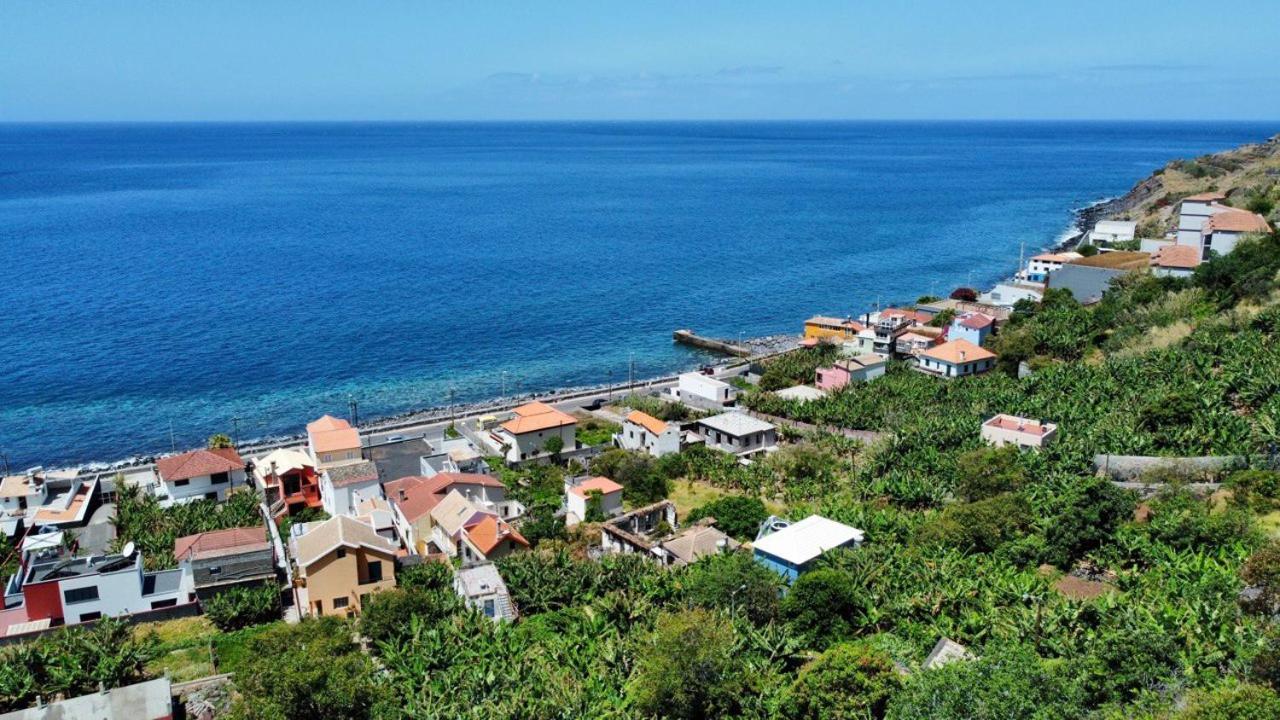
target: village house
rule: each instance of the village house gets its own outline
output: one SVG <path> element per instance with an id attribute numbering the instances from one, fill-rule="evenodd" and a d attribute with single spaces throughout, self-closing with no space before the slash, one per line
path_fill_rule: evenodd
<path id="1" fill-rule="evenodd" d="M 1039 303 L 1043 298 L 1045 286 L 1042 282 L 1035 282 L 1014 280 L 997 284 L 990 290 L 982 294 L 978 299 L 984 304 L 988 304 L 1007 309 L 1014 307 L 1019 301 L 1026 300 Z"/>
<path id="2" fill-rule="evenodd" d="M 432 530 L 431 511 L 451 492 L 456 492 L 478 509 L 492 513 L 504 520 L 512 520 L 523 514 L 525 508 L 520 502 L 506 497 L 506 486 L 500 481 L 488 475 L 463 473 L 439 473 L 433 476 L 409 476 L 385 483 L 385 492 L 395 516 L 397 528 L 406 547 L 420 555 L 433 554 L 429 546 Z"/>
<path id="3" fill-rule="evenodd" d="M 35 510 L 44 504 L 48 496 L 44 476 L 39 472 L 34 470 L 24 474 L 7 476 L 0 480 L 0 513 L 15 518 L 23 518 L 34 514 Z"/>
<path id="4" fill-rule="evenodd" d="M 1025 275 L 1025 281 L 1042 284 L 1046 282 L 1050 272 L 1060 269 L 1064 265 L 1084 257 L 1079 252 L 1064 252 L 1062 253 L 1046 253 L 1033 256 L 1030 260 Z"/>
<path id="5" fill-rule="evenodd" d="M 516 407 L 513 411 L 513 417 L 492 430 L 492 439 L 503 448 L 506 462 L 516 463 L 543 455 L 547 441 L 556 436 L 562 441 L 561 451 L 572 451 L 577 448 L 576 439 L 577 422 L 574 417 L 542 402 L 532 402 Z"/>
<path id="6" fill-rule="evenodd" d="M 305 614 L 316 616 L 357 614 L 372 593 L 396 587 L 395 566 L 398 548 L 396 544 L 378 535 L 372 527 L 350 516 L 339 515 L 320 522 L 305 523 L 291 527 L 292 554 L 298 571 L 298 606 Z"/>
<path id="7" fill-rule="evenodd" d="M 356 462 L 329 466 L 323 470 L 319 482 L 321 505 L 330 516 L 353 515 L 359 501 L 382 496 L 379 470 L 373 461 L 360 460 Z"/>
<path id="8" fill-rule="evenodd" d="M 895 356 L 907 358 L 918 356 L 918 354 L 942 341 L 943 329 L 924 326 L 916 326 L 898 337 L 895 347 Z"/>
<path id="9" fill-rule="evenodd" d="M 308 508 L 322 507 L 319 478 L 315 460 L 308 454 L 299 450 L 281 448 L 273 451 L 254 464 L 254 480 L 263 493 L 268 506 L 275 515 L 293 514 Z"/>
<path id="10" fill-rule="evenodd" d="M 275 583 L 277 579 L 276 569 L 277 559 L 265 526 L 251 526 L 204 532 L 179 538 L 174 541 L 174 556 L 183 572 L 191 577 L 195 594 L 202 601 L 232 587 L 250 587 Z"/>
<path id="11" fill-rule="evenodd" d="M 833 391 L 842 388 L 850 382 L 868 382 L 884 375 L 887 365 L 887 361 L 883 356 L 872 354 L 866 354 L 855 357 L 837 361 L 830 367 L 817 367 L 815 384 L 817 388 L 827 391 Z"/>
<path id="12" fill-rule="evenodd" d="M 921 353 L 918 357 L 918 362 L 915 368 L 925 373 L 945 378 L 961 377 L 986 372 L 994 367 L 998 355 L 966 340 L 961 339 L 950 341 Z"/>
<path id="13" fill-rule="evenodd" d="M 489 469 L 483 454 L 466 437 L 446 438 L 436 443 L 427 445 L 429 454 L 419 456 L 419 472 L 423 475 L 429 477 L 442 473 L 487 473 Z"/>
<path id="14" fill-rule="evenodd" d="M 1151 253 L 1150 264 L 1152 274 L 1156 276 L 1186 278 L 1194 274 L 1195 269 L 1201 262 L 1201 253 L 1195 246 L 1172 244 L 1167 244 Z"/>
<path id="15" fill-rule="evenodd" d="M 325 414 L 319 419 L 306 425 L 309 452 L 316 462 L 316 468 L 321 469 L 332 466 L 358 462 L 363 459 L 361 439 L 358 432 L 348 421 Z"/>
<path id="16" fill-rule="evenodd" d="M 681 449 L 683 432 L 678 423 L 671 423 L 660 420 L 639 410 L 633 410 L 625 418 L 618 433 L 614 437 L 615 444 L 622 449 L 644 452 L 655 457 L 678 453 Z"/>
<path id="17" fill-rule="evenodd" d="M 733 551 L 739 548 L 741 544 L 707 522 L 699 522 L 676 532 L 673 537 L 662 542 L 661 547 L 665 554 L 665 563 L 673 567 L 680 567 L 709 556 Z"/>
<path id="18" fill-rule="evenodd" d="M 29 632 L 60 624 L 76 624 L 111 616 L 122 616 L 190 603 L 195 600 L 191 577 L 180 568 L 153 572 L 144 572 L 142 556 L 129 545 L 122 554 L 95 555 L 33 563 L 25 572 L 21 585 L 24 622 L 10 626 L 7 633 Z"/>
<path id="19" fill-rule="evenodd" d="M 736 389 L 727 383 L 710 376 L 695 372 L 680 374 L 677 379 L 677 386 L 673 390 L 673 395 L 677 401 L 696 408 L 705 409 L 720 409 L 732 405 L 736 399 Z"/>
<path id="20" fill-rule="evenodd" d="M 753 553 L 756 560 L 789 580 L 793 580 L 812 567 L 813 561 L 832 549 L 843 547 L 856 547 L 864 540 L 864 533 L 860 530 L 817 515 L 812 515 L 797 522 L 784 525 L 774 519 L 766 523 L 761 535 L 753 542 Z"/>
<path id="21" fill-rule="evenodd" d="M 518 550 L 530 548 L 530 543 L 506 521 L 494 513 L 481 509 L 455 490 L 451 491 L 429 511 L 431 532 L 430 542 L 446 556 L 460 558 L 464 564 L 498 559 Z"/>
<path id="22" fill-rule="evenodd" d="M 1220 205 L 1226 198 L 1225 193 L 1214 191 L 1189 196 L 1183 199 L 1179 206 L 1179 217 L 1176 236 L 1177 244 L 1200 247 L 1202 231 L 1207 220 L 1226 206 Z"/>
<path id="23" fill-rule="evenodd" d="M 895 357 L 899 338 L 915 325 L 928 323 L 929 318 L 928 314 L 894 308 L 890 308 L 879 313 L 873 326 L 874 336 L 872 352 L 878 355 L 891 358 Z"/>
<path id="24" fill-rule="evenodd" d="M 487 617 L 497 622 L 504 621 L 514 621 L 518 616 L 518 612 L 503 579 L 493 563 L 484 563 L 458 569 L 454 576 L 454 590 L 468 605 L 480 611 Z"/>
<path id="25" fill-rule="evenodd" d="M 827 339 L 842 341 L 856 339 L 861 331 L 865 329 L 865 325 L 850 318 L 843 319 L 829 316 L 815 316 L 805 321 L 803 336 L 808 339 Z"/>
<path id="26" fill-rule="evenodd" d="M 1020 448 L 1041 449 L 1056 437 L 1058 426 L 1054 423 L 1020 417 L 1001 413 L 994 416 L 983 423 L 981 429 L 981 438 L 989 444 L 1000 448 L 1010 443 Z"/>
<path id="27" fill-rule="evenodd" d="M 722 414 L 697 420 L 701 435 L 707 446 L 742 456 L 747 456 L 762 452 L 768 452 L 775 448 L 777 436 L 776 429 L 772 424 L 741 412 L 727 412 Z"/>
<path id="28" fill-rule="evenodd" d="M 1271 232 L 1271 227 L 1263 217 L 1254 213 L 1236 209 L 1229 209 L 1216 213 L 1205 222 L 1202 228 L 1200 242 L 1200 260 L 1207 261 L 1214 255 L 1226 255 L 1233 252 L 1240 239 L 1249 234 Z"/>
<path id="29" fill-rule="evenodd" d="M 162 458 L 155 462 L 155 471 L 158 481 L 157 490 L 163 506 L 203 499 L 223 501 L 229 488 L 246 485 L 246 464 L 234 448 L 201 449 Z"/>
<path id="30" fill-rule="evenodd" d="M 993 318 L 997 326 L 1007 321 L 1011 313 L 1009 308 L 985 303 L 965 301 L 951 298 L 921 303 L 917 307 L 917 311 L 929 315 L 931 321 L 944 311 L 950 310 L 956 315 L 961 315 L 972 312 L 983 314 Z"/>
<path id="31" fill-rule="evenodd" d="M 608 478 L 598 476 L 588 479 L 565 479 L 565 490 L 566 525 L 573 526 L 585 521 L 593 502 L 592 497 L 598 498 L 596 505 L 603 519 L 610 518 L 622 513 L 622 486 Z"/>
<path id="32" fill-rule="evenodd" d="M 995 323 L 994 318 L 980 313 L 970 312 L 955 317 L 952 322 L 948 331 L 947 338 L 951 340 L 966 340 L 972 344 L 981 346 L 985 344 L 993 329 Z"/>
<path id="33" fill-rule="evenodd" d="M 1137 223 L 1133 221 L 1105 220 L 1098 222 L 1088 236 L 1088 243 L 1099 247 L 1121 243 L 1130 242 L 1135 239 L 1137 230 Z"/>

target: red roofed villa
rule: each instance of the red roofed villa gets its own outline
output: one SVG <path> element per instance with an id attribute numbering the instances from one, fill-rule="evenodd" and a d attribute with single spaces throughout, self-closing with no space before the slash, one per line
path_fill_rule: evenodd
<path id="1" fill-rule="evenodd" d="M 945 378 L 963 377 L 988 371 L 994 367 L 998 355 L 964 339 L 955 339 L 919 353 L 916 369 L 929 374 Z"/>
<path id="2" fill-rule="evenodd" d="M 1056 423 L 1005 414 L 997 414 L 982 424 L 981 435 L 984 441 L 993 446 L 1000 447 L 1011 444 L 1021 448 L 1040 449 L 1056 437 L 1058 428 Z"/>
<path id="3" fill-rule="evenodd" d="M 245 462 L 234 448 L 196 450 L 159 459 L 155 465 L 156 476 L 159 481 L 157 491 L 163 506 L 202 499 L 225 500 L 227 489 L 246 483 Z"/>
<path id="4" fill-rule="evenodd" d="M 573 526 L 586 520 L 592 495 L 599 494 L 599 509 L 604 520 L 622 514 L 622 486 L 609 478 L 598 476 L 584 481 L 580 479 L 576 482 L 567 479 L 565 483 L 566 507 L 566 525 Z"/>
<path id="5" fill-rule="evenodd" d="M 512 418 L 503 423 L 491 433 L 492 439 L 500 446 L 505 448 L 505 459 L 511 464 L 544 455 L 546 442 L 554 436 L 562 439 L 562 451 L 576 450 L 576 418 L 543 402 L 531 402 L 514 408 Z"/>

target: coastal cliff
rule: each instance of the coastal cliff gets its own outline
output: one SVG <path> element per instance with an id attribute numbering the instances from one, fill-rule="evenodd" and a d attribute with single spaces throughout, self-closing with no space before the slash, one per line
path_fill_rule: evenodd
<path id="1" fill-rule="evenodd" d="M 1280 218 L 1280 133 L 1265 141 L 1195 158 L 1173 160 L 1136 184 L 1124 195 L 1080 211 L 1077 225 L 1082 233 L 1069 241 L 1072 245 L 1099 220 L 1109 219 L 1137 221 L 1139 237 L 1160 237 L 1175 226 L 1178 202 L 1193 194 L 1214 191 L 1225 193 L 1227 204 L 1257 212 L 1267 218 L 1274 226 Z"/>

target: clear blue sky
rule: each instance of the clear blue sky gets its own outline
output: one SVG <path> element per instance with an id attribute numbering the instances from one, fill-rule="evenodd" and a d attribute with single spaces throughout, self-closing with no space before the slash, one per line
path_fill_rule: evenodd
<path id="1" fill-rule="evenodd" d="M 425 0 L 0 0 L 0 120 L 106 120 L 896 118 L 1280 119 L 1280 9 L 1273 0 L 1170 1 L 918 0 L 911 2 L 648 1 L 436 2 Z"/>

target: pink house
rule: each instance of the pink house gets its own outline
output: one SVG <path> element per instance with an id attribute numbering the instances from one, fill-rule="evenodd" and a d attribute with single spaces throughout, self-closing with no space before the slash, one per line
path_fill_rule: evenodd
<path id="1" fill-rule="evenodd" d="M 866 354 L 838 361 L 830 367 L 821 367 L 816 370 L 815 384 L 818 389 L 828 391 L 836 390 L 843 387 L 852 381 L 868 382 L 884 374 L 886 365 L 886 359 L 876 354 Z"/>

